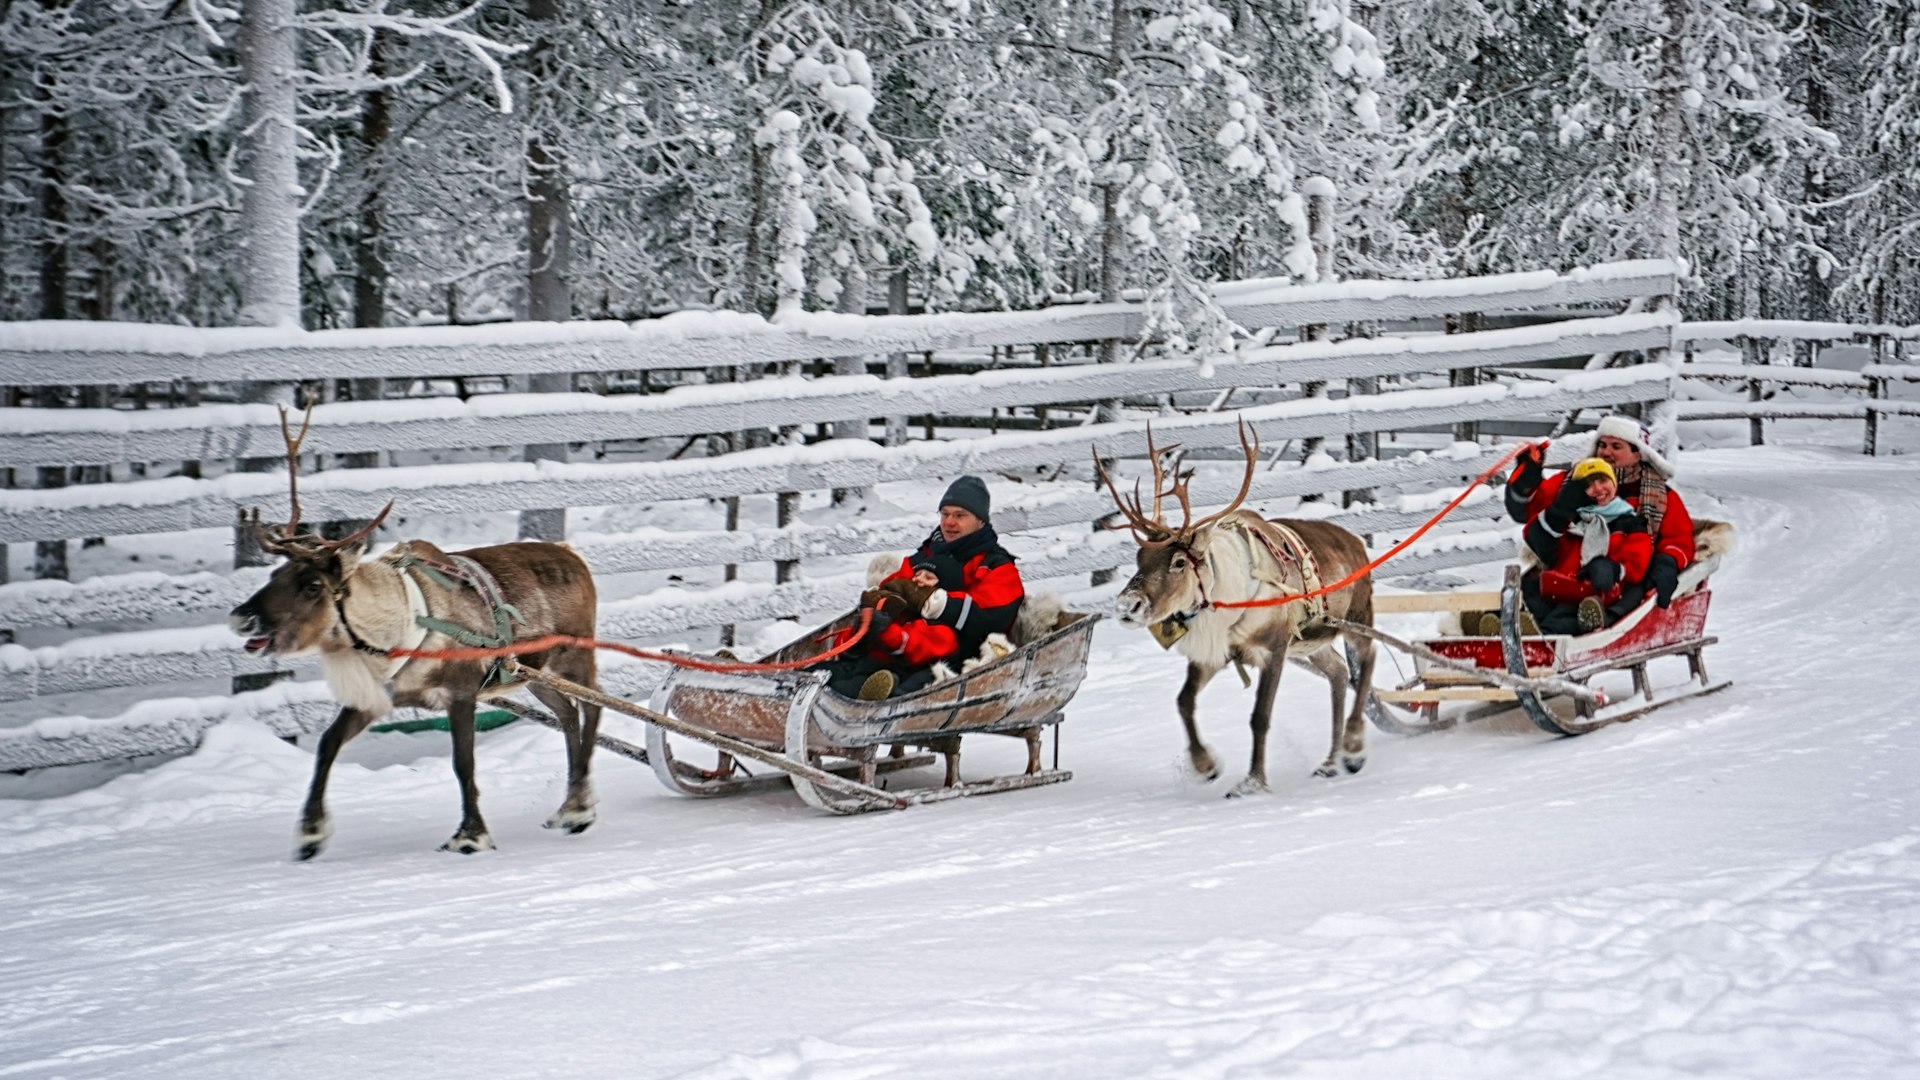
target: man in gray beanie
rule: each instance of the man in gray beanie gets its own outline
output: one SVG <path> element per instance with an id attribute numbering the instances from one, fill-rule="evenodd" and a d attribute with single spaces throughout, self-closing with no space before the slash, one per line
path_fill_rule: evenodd
<path id="1" fill-rule="evenodd" d="M 981 643 L 992 633 L 1007 633 L 1014 625 L 1025 591 L 1013 556 L 1002 548 L 990 522 L 991 498 L 983 479 L 965 474 L 951 483 L 939 502 L 940 522 L 925 542 L 880 584 L 911 582 L 916 589 L 927 590 L 917 612 L 876 612 L 863 647 L 829 663 L 829 686 L 847 696 L 873 701 L 920 689 L 932 681 L 931 665 L 942 660 L 957 663 L 978 654 Z"/>

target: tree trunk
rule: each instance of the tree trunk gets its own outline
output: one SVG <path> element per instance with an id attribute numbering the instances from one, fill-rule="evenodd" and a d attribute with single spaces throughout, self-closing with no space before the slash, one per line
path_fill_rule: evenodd
<path id="1" fill-rule="evenodd" d="M 65 152 L 68 138 L 67 119 L 54 102 L 50 88 L 43 86 L 39 92 L 44 106 L 40 130 L 41 152 L 38 199 L 42 225 L 39 268 L 40 318 L 57 320 L 68 318 L 69 243 L 65 186 L 68 180 Z M 67 540 L 36 540 L 33 573 L 34 578 L 68 580 L 70 576 Z M 66 487 L 69 477 L 64 466 L 43 466 L 37 469 L 37 486 L 44 489 Z M 36 403 L 43 408 L 64 408 L 69 402 L 65 386 L 38 386 Z"/>
<path id="2" fill-rule="evenodd" d="M 528 0 L 528 16 L 540 37 L 529 54 L 529 101 L 532 129 L 527 148 L 528 191 L 529 319 L 535 321 L 566 321 L 571 315 L 570 274 L 570 211 L 567 167 L 562 145 L 559 111 L 570 101 L 564 83 L 567 70 L 557 38 L 565 19 L 564 0 Z M 566 538 L 566 508 L 523 510 L 519 518 L 520 538 L 556 541 Z M 533 375 L 527 386 L 534 393 L 566 392 L 572 385 L 568 373 Z M 523 453 L 525 461 L 568 461 L 568 446 L 561 443 L 528 445 Z"/>
<path id="3" fill-rule="evenodd" d="M 358 209 L 359 226 L 355 244 L 356 266 L 353 325 L 362 329 L 385 326 L 388 270 L 385 260 L 382 214 L 384 195 L 385 170 L 381 159 L 391 135 L 392 90 L 383 86 L 368 91 L 363 99 L 360 134 L 364 186 Z M 376 79 L 388 75 L 388 35 L 376 32 L 369 50 L 369 76 Z M 356 391 L 355 400 L 363 400 Z"/>
<path id="4" fill-rule="evenodd" d="M 1654 150 L 1653 196 L 1654 210 L 1649 257 L 1676 260 L 1681 257 L 1679 210 L 1679 197 L 1683 160 L 1690 151 L 1686 130 L 1686 113 L 1683 96 L 1689 85 L 1689 74 L 1685 66 L 1684 43 L 1689 32 L 1688 0 L 1661 0 L 1665 26 L 1660 36 L 1659 63 L 1655 109 L 1657 140 Z"/>
<path id="5" fill-rule="evenodd" d="M 297 117 L 295 0 L 247 0 L 241 7 L 240 54 L 247 90 L 244 101 L 243 174 L 248 181 L 242 196 L 242 307 L 238 321 L 245 326 L 300 326 L 301 300 L 299 276 L 300 212 L 295 136 Z"/>
<path id="6" fill-rule="evenodd" d="M 907 269 L 899 268 L 890 275 L 888 285 L 888 313 L 896 315 L 908 314 L 909 309 L 909 282 Z M 889 447 L 902 445 L 907 441 L 908 417 L 904 414 L 886 416 L 884 444 Z M 909 357 L 905 352 L 889 353 L 886 362 L 886 379 L 909 378 Z"/>

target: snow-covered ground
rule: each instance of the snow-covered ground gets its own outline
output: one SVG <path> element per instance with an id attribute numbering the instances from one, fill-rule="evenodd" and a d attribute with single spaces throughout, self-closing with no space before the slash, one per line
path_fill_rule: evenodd
<path id="1" fill-rule="evenodd" d="M 1920 727 L 1902 690 L 1920 628 L 1920 579 L 1904 559 L 1920 526 L 1920 461 L 1807 446 L 1686 452 L 1678 485 L 1697 514 L 1734 520 L 1742 545 L 1716 583 L 1709 665 L 1734 687 L 1577 740 L 1553 740 L 1509 725 L 1409 739 L 1374 734 L 1365 772 L 1331 782 L 1309 778 L 1328 737 L 1323 684 L 1296 670 L 1283 683 L 1268 797 L 1232 801 L 1184 776 L 1173 699 L 1181 667 L 1142 634 L 1101 626 L 1089 677 L 1061 732 L 1072 783 L 855 819 L 825 817 L 784 793 L 701 802 L 668 794 L 636 763 L 599 756 L 600 823 L 578 838 L 539 829 L 561 795 L 558 737 L 520 724 L 480 737 L 482 799 L 500 851 L 467 859 L 435 853 L 459 815 L 444 736 L 371 735 L 351 746 L 330 790 L 337 835 L 317 862 L 288 861 L 310 755 L 242 721 L 217 728 L 197 754 L 85 787 L 35 774 L 0 781 L 0 1077 L 727 1076 L 1891 1077 L 1920 1075 Z M 1219 678 L 1202 700 L 1205 730 L 1222 760 L 1243 766 L 1250 692 Z M 968 773 L 1014 769 L 1018 744 L 974 740 Z"/>

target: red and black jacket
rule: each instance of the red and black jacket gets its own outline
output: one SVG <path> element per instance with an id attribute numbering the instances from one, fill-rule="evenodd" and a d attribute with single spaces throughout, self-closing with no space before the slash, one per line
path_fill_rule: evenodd
<path id="1" fill-rule="evenodd" d="M 867 655 L 901 666 L 924 666 L 943 660 L 970 658 L 978 653 L 983 640 L 992 633 L 1008 633 L 1015 623 L 1025 591 L 1014 557 L 1000 546 L 992 525 L 983 525 L 981 529 L 948 545 L 936 529 L 917 551 L 904 559 L 901 566 L 889 579 L 912 577 L 917 567 L 933 569 L 948 597 L 945 609 L 931 618 L 894 621 L 868 640 Z"/>
<path id="2" fill-rule="evenodd" d="M 1553 565 L 1557 558 L 1558 536 L 1546 528 L 1539 515 L 1553 502 L 1568 475 L 1563 470 L 1546 477 L 1532 494 L 1522 494 L 1510 481 L 1505 492 L 1506 508 L 1513 519 L 1527 525 L 1524 539 L 1546 565 Z M 1694 526 L 1679 493 L 1668 487 L 1665 494 L 1664 510 L 1652 541 L 1652 554 L 1666 554 L 1672 558 L 1677 568 L 1683 570 L 1693 562 L 1695 551 Z M 1619 485 L 1619 494 L 1638 510 L 1642 509 L 1639 482 Z"/>

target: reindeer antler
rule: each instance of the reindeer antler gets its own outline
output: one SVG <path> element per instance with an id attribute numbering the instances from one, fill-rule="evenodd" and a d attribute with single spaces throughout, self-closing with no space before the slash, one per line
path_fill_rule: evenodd
<path id="1" fill-rule="evenodd" d="M 1234 512 L 1245 500 L 1250 491 L 1257 465 L 1258 445 L 1257 434 L 1249 441 L 1249 428 L 1241 418 L 1238 423 L 1238 434 L 1245 457 L 1246 466 L 1239 492 L 1225 508 L 1188 525 L 1183 525 L 1183 531 L 1197 530 L 1213 523 Z M 1182 506 L 1186 506 L 1183 482 L 1182 487 Z"/>
<path id="2" fill-rule="evenodd" d="M 300 433 L 296 436 L 291 433 L 288 418 L 288 410 L 284 404 L 278 406 L 280 427 L 286 447 L 289 479 L 291 516 L 283 528 L 283 539 L 292 540 L 301 517 L 297 488 L 299 453 L 310 427 L 312 414 L 315 402 L 310 394 L 304 411 Z"/>
<path id="3" fill-rule="evenodd" d="M 276 533 L 260 525 L 258 508 L 253 510 L 249 523 L 262 550 L 275 555 L 318 554 L 337 551 L 360 542 L 385 521 L 396 503 L 392 500 L 367 524 L 344 538 L 329 541 L 317 535 L 299 535 L 296 531 L 302 515 L 297 486 L 300 450 L 309 431 L 315 400 L 309 394 L 298 435 L 294 434 L 289 423 L 289 411 L 285 405 L 279 405 L 279 421 L 287 453 L 290 502 L 290 518 Z"/>
<path id="4" fill-rule="evenodd" d="M 1140 507 L 1139 486 L 1137 480 L 1131 504 L 1121 495 L 1111 475 L 1100 458 L 1098 448 L 1093 448 L 1092 453 L 1097 475 L 1106 485 L 1118 510 L 1125 518 L 1124 524 L 1133 531 L 1137 542 L 1145 544 L 1152 537 L 1163 532 L 1165 527 L 1149 518 Z"/>
<path id="5" fill-rule="evenodd" d="M 1162 449 L 1155 445 L 1149 424 L 1147 432 L 1149 458 L 1153 473 L 1153 502 L 1151 511 L 1144 509 L 1137 480 L 1131 501 L 1122 496 L 1095 450 L 1094 457 L 1097 474 L 1105 483 L 1127 525 L 1141 544 L 1158 542 L 1175 537 L 1186 537 L 1237 510 L 1249 494 L 1257 463 L 1258 441 L 1242 419 L 1237 429 L 1246 461 L 1246 469 L 1240 491 L 1226 507 L 1197 521 L 1193 520 L 1190 483 L 1195 474 L 1192 470 L 1182 470 L 1177 459 L 1169 470 L 1162 460 L 1180 448 L 1178 443 Z M 1182 508 L 1182 521 L 1179 527 L 1169 526 L 1161 516 L 1162 502 L 1167 497 L 1173 497 Z"/>

